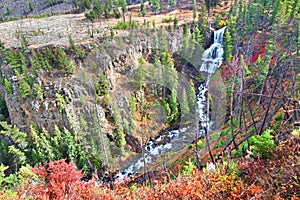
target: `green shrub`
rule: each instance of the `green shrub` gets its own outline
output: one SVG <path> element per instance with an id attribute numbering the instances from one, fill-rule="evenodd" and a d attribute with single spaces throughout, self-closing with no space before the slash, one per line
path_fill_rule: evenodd
<path id="1" fill-rule="evenodd" d="M 127 30 L 134 29 L 139 27 L 138 23 L 135 21 L 131 21 L 123 22 L 119 21 L 119 23 L 118 21 L 115 27 L 115 29 L 122 30 Z"/>
<path id="2" fill-rule="evenodd" d="M 266 158 L 270 157 L 270 150 L 271 150 L 275 147 L 275 143 L 274 142 L 273 137 L 271 134 L 272 130 L 268 130 L 270 129 L 263 131 L 262 135 L 255 135 L 249 138 L 250 151 L 253 153 L 253 157 L 260 157 Z M 234 157 L 237 157 L 242 155 L 244 150 L 248 149 L 248 144 L 246 141 L 242 143 L 236 152 L 234 152 Z"/>
<path id="3" fill-rule="evenodd" d="M 271 134 L 272 130 L 268 130 L 270 129 L 263 131 L 262 135 L 258 135 L 252 136 L 249 140 L 250 148 L 252 152 L 253 152 L 255 157 L 260 156 L 266 158 L 270 157 L 270 150 L 274 148 L 275 147 L 275 143 L 274 142 L 273 137 Z"/>
<path id="4" fill-rule="evenodd" d="M 168 17 L 166 18 L 162 18 L 162 22 L 167 23 L 174 21 L 173 20 L 173 18 L 172 17 Z"/>

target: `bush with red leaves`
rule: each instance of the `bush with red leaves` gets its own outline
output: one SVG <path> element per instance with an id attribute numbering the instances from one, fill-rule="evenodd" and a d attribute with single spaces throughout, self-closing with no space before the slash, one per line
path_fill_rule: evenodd
<path id="1" fill-rule="evenodd" d="M 19 190 L 19 194 L 20 198 L 26 197 L 27 199 L 30 195 L 33 199 L 70 199 L 74 200 L 79 199 L 93 199 L 97 196 L 95 186 L 95 181 L 93 178 L 91 181 L 87 182 L 81 180 L 83 175 L 82 171 L 77 170 L 76 166 L 71 162 L 67 163 L 65 159 L 61 159 L 63 160 L 51 161 L 46 165 L 42 165 L 41 163 L 36 167 L 31 170 L 39 177 L 39 182 L 35 183 L 33 182 L 25 187 Z"/>

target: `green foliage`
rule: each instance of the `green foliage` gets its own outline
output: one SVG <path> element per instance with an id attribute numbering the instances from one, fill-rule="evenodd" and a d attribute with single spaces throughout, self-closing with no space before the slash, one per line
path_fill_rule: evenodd
<path id="1" fill-rule="evenodd" d="M 171 111 L 170 115 L 167 116 L 167 120 L 170 122 L 174 120 L 177 120 L 179 115 L 178 106 L 177 97 L 177 93 L 174 91 L 172 91 L 171 94 L 171 98 L 169 100 L 169 104 Z"/>
<path id="2" fill-rule="evenodd" d="M 170 0 L 169 2 L 171 7 L 175 7 L 177 3 L 177 0 Z"/>
<path id="3" fill-rule="evenodd" d="M 135 97 L 130 97 L 129 102 L 129 108 L 132 118 L 132 119 L 136 119 L 136 107 L 137 101 Z"/>
<path id="4" fill-rule="evenodd" d="M 182 101 L 180 105 L 181 111 L 181 122 L 184 122 L 182 123 L 189 121 L 190 117 L 190 109 L 188 103 L 187 95 L 185 90 L 183 90 L 182 95 Z"/>
<path id="5" fill-rule="evenodd" d="M 227 62 L 230 63 L 231 60 L 233 56 L 232 55 L 233 46 L 232 41 L 231 35 L 229 29 L 227 28 L 225 32 L 224 43 L 224 49 L 225 57 Z"/>
<path id="6" fill-rule="evenodd" d="M 85 12 L 85 16 L 89 21 L 94 22 L 96 18 L 96 14 L 94 10 L 92 10 L 90 11 L 86 13 Z"/>
<path id="7" fill-rule="evenodd" d="M 71 63 L 70 59 L 67 56 L 67 55 L 63 49 L 59 48 L 56 49 L 56 50 L 59 67 L 62 69 L 62 73 L 64 76 L 68 74 L 73 74 L 75 72 L 75 68 L 74 67 Z"/>
<path id="8" fill-rule="evenodd" d="M 190 80 L 189 83 L 187 94 L 188 103 L 189 107 L 189 109 L 192 114 L 196 112 L 196 93 L 194 84 L 192 80 Z"/>
<path id="9" fill-rule="evenodd" d="M 74 41 L 73 40 L 69 34 L 69 42 L 72 50 L 75 54 L 77 56 L 81 59 L 85 58 L 86 57 L 85 53 L 83 49 L 80 45 L 75 45 Z"/>
<path id="10" fill-rule="evenodd" d="M 149 3 L 151 7 L 152 12 L 156 12 L 154 13 L 157 14 L 157 11 L 162 9 L 162 5 L 161 0 L 150 0 Z"/>
<path id="11" fill-rule="evenodd" d="M 189 177 L 190 176 L 191 176 L 196 165 L 195 160 L 193 158 L 189 158 L 189 161 L 185 162 L 186 165 L 182 165 L 181 168 L 180 172 L 185 176 Z M 181 161 L 182 163 L 182 160 Z"/>
<path id="12" fill-rule="evenodd" d="M 30 0 L 29 4 L 29 8 L 31 11 L 32 12 L 35 8 L 32 2 Z"/>
<path id="13" fill-rule="evenodd" d="M 112 39 L 115 35 L 115 32 L 114 32 L 112 27 L 110 25 L 109 30 L 110 28 L 110 35 Z"/>
<path id="14" fill-rule="evenodd" d="M 235 162 L 233 160 L 229 161 L 227 164 L 227 162 L 223 164 L 226 169 L 227 167 L 227 172 L 229 176 L 232 175 L 236 175 L 234 176 L 239 177 L 241 174 L 241 172 L 238 167 L 236 163 L 237 162 Z"/>
<path id="15" fill-rule="evenodd" d="M 4 82 L 6 90 L 6 91 L 8 94 L 12 94 L 13 90 L 11 82 L 6 78 L 4 78 Z"/>
<path id="16" fill-rule="evenodd" d="M 139 59 L 140 65 L 137 69 L 135 74 L 132 80 L 132 82 L 134 86 L 135 87 L 141 90 L 144 86 L 145 89 L 146 85 L 146 81 L 147 73 L 146 64 L 144 58 Z"/>
<path id="17" fill-rule="evenodd" d="M 33 94 L 30 86 L 26 80 L 17 72 L 19 71 L 15 71 L 16 74 L 18 79 L 19 85 L 19 87 L 18 87 L 21 94 L 21 97 L 24 98 L 28 97 L 32 97 Z"/>
<path id="18" fill-rule="evenodd" d="M 110 13 L 108 8 L 105 8 L 104 11 L 104 15 L 107 20 L 110 16 Z"/>
<path id="19" fill-rule="evenodd" d="M 118 8 L 119 6 L 119 0 L 114 0 L 114 5 L 115 3 L 113 10 L 113 14 L 116 19 L 119 19 L 121 16 L 121 14 Z"/>
<path id="20" fill-rule="evenodd" d="M 33 92 L 34 94 L 37 98 L 38 99 L 42 101 L 43 101 L 43 88 L 41 87 L 42 86 L 36 83 L 34 83 L 33 86 Z"/>
<path id="21" fill-rule="evenodd" d="M 142 0 L 141 5 L 140 11 L 141 11 L 143 17 L 147 16 L 146 15 L 146 11 L 144 3 L 144 1 Z"/>
<path id="22" fill-rule="evenodd" d="M 168 17 L 166 18 L 162 18 L 162 22 L 167 23 L 173 22 L 173 18 L 172 17 Z"/>
<path id="23" fill-rule="evenodd" d="M 5 176 L 5 174 L 4 172 L 10 167 L 6 166 L 4 166 L 1 162 L 0 167 L 0 190 L 4 190 L 4 188 L 7 192 L 11 191 L 18 186 L 22 186 L 27 184 L 29 179 L 34 180 L 36 177 L 31 170 L 31 168 L 27 166 L 22 166 L 17 173 L 13 174 L 8 175 L 10 176 Z M 9 195 L 15 196 L 13 194 L 13 193 Z M 0 197 L 1 199 L 1 194 Z"/>
<path id="24" fill-rule="evenodd" d="M 125 146 L 126 143 L 124 130 L 123 127 L 122 118 L 120 112 L 120 110 L 115 106 L 113 106 L 113 110 L 114 124 L 115 127 L 114 132 L 116 146 L 121 148 L 121 147 Z"/>
<path id="25" fill-rule="evenodd" d="M 12 125 L 10 125 L 6 122 L 0 122 L 1 127 L 0 136 L 0 154 L 1 156 L 0 161 L 6 165 L 8 165 L 11 172 L 18 172 L 16 177 L 20 180 L 26 171 L 22 166 L 29 163 L 33 165 L 39 162 L 47 162 L 51 160 L 56 160 L 64 158 L 67 158 L 75 162 L 79 168 L 85 168 L 87 173 L 90 171 L 87 159 L 91 156 L 91 152 L 83 148 L 85 144 L 84 140 L 85 136 L 77 135 L 77 138 L 66 129 L 62 133 L 56 126 L 54 133 L 51 134 L 45 130 L 40 131 L 33 125 L 30 126 L 30 132 L 27 134 L 21 131 Z M 10 139 L 10 145 L 2 140 L 2 136 Z M 14 184 L 19 182 L 15 181 L 15 177 L 10 177 L 10 179 Z"/>
<path id="26" fill-rule="evenodd" d="M 137 22 L 133 20 L 125 22 L 118 21 L 115 27 L 115 29 L 122 30 L 129 30 L 138 28 L 139 26 Z"/>
<path id="27" fill-rule="evenodd" d="M 193 11 L 193 15 L 194 21 L 196 19 L 197 15 L 197 4 L 196 0 L 193 0 L 192 7 Z"/>
<path id="28" fill-rule="evenodd" d="M 56 101 L 59 108 L 59 112 L 62 112 L 65 108 L 65 104 L 66 104 L 68 103 L 64 97 L 64 96 L 59 93 L 57 93 L 55 94 L 56 98 Z"/>
<path id="29" fill-rule="evenodd" d="M 249 138 L 250 150 L 253 152 L 254 156 L 261 156 L 265 158 L 271 157 L 270 156 L 270 150 L 271 150 L 275 147 L 275 143 L 274 142 L 273 137 L 271 134 L 272 130 L 268 130 L 270 129 L 263 131 L 262 135 L 256 135 Z"/>
<path id="30" fill-rule="evenodd" d="M 249 138 L 248 141 L 250 146 L 250 150 L 253 154 L 254 157 L 261 157 L 266 158 L 270 157 L 270 150 L 271 150 L 275 147 L 275 143 L 274 142 L 273 137 L 271 134 L 272 130 L 268 130 L 270 129 L 263 131 L 262 135 L 255 135 Z M 243 142 L 240 146 L 238 150 L 234 153 L 234 156 L 238 156 L 242 155 L 244 151 L 248 149 L 248 144 L 247 142 Z"/>
<path id="31" fill-rule="evenodd" d="M 99 71 L 99 78 L 96 78 L 94 75 L 93 78 L 94 82 L 97 95 L 100 96 L 104 96 L 104 97 L 109 95 L 109 88 L 108 81 L 104 73 L 100 68 Z"/>
<path id="32" fill-rule="evenodd" d="M 51 160 L 52 160 L 56 157 L 55 156 L 51 147 L 50 140 L 50 135 L 48 131 L 44 130 L 41 132 L 39 132 L 37 128 L 31 124 L 30 129 L 31 143 L 33 144 L 32 153 L 32 157 L 35 163 L 41 162 L 45 162 Z"/>
<path id="33" fill-rule="evenodd" d="M 176 17 L 174 20 L 174 28 L 175 30 L 178 26 L 178 19 Z"/>

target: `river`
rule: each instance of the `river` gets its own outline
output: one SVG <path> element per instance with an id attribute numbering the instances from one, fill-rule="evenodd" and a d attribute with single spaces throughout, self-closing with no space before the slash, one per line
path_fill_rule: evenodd
<path id="1" fill-rule="evenodd" d="M 136 155 L 134 159 L 132 159 L 131 163 L 118 173 L 113 177 L 120 180 L 128 177 L 133 177 L 140 170 L 144 167 L 144 163 L 150 164 L 160 157 L 163 154 L 169 152 L 175 152 L 183 148 L 194 140 L 196 139 L 196 128 L 184 127 L 178 128 L 180 129 L 170 131 L 166 134 L 158 135 L 153 141 L 149 141 L 145 146 L 144 151 L 144 156 L 141 154 Z M 210 131 L 210 126 L 213 122 L 209 119 L 206 113 L 207 100 L 206 93 L 208 90 L 208 86 L 211 75 L 221 66 L 223 59 L 223 52 L 224 54 L 222 43 L 224 34 L 226 27 L 224 27 L 214 32 L 214 42 L 209 48 L 205 50 L 202 56 L 202 64 L 200 67 L 199 72 L 207 72 L 207 80 L 198 87 L 197 102 L 197 110 L 199 118 L 199 129 L 198 137 L 203 137 L 206 131 Z M 160 141 L 167 141 L 169 142 L 163 143 Z"/>

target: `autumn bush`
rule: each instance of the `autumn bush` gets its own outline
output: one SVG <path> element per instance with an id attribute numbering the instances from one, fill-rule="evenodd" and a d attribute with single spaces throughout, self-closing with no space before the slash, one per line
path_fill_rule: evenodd
<path id="1" fill-rule="evenodd" d="M 259 198 L 262 191 L 258 186 L 252 185 L 249 187 L 241 181 L 237 180 L 234 175 L 229 175 L 224 171 L 206 173 L 194 169 L 190 177 L 180 175 L 174 180 L 169 180 L 165 177 L 158 180 L 152 180 L 149 185 L 145 186 L 140 184 L 132 184 L 128 185 L 125 180 L 122 184 L 116 182 L 112 188 L 109 184 L 97 184 L 94 178 L 88 182 L 81 180 L 83 175 L 82 171 L 78 171 L 74 163 L 64 160 L 52 161 L 44 165 L 40 164 L 32 170 L 39 178 L 30 182 L 26 185 L 18 189 L 17 195 L 18 199 L 52 199 L 56 200 L 73 199 L 144 199 L 229 199 L 246 199 L 250 197 Z M 6 195 L 3 191 L 0 195 Z M 15 199 L 9 198 L 7 194 L 7 199 Z"/>
<path id="2" fill-rule="evenodd" d="M 63 160 L 51 161 L 43 166 L 41 163 L 36 167 L 31 170 L 38 176 L 38 181 L 33 181 L 24 187 L 19 189 L 18 194 L 20 199 L 30 198 L 35 199 L 80 199 L 97 199 L 97 194 L 95 184 L 95 179 L 93 179 L 88 182 L 82 181 L 83 174 L 81 170 L 77 170 L 77 169 L 73 162 L 67 163 L 65 159 L 61 159 Z"/>

